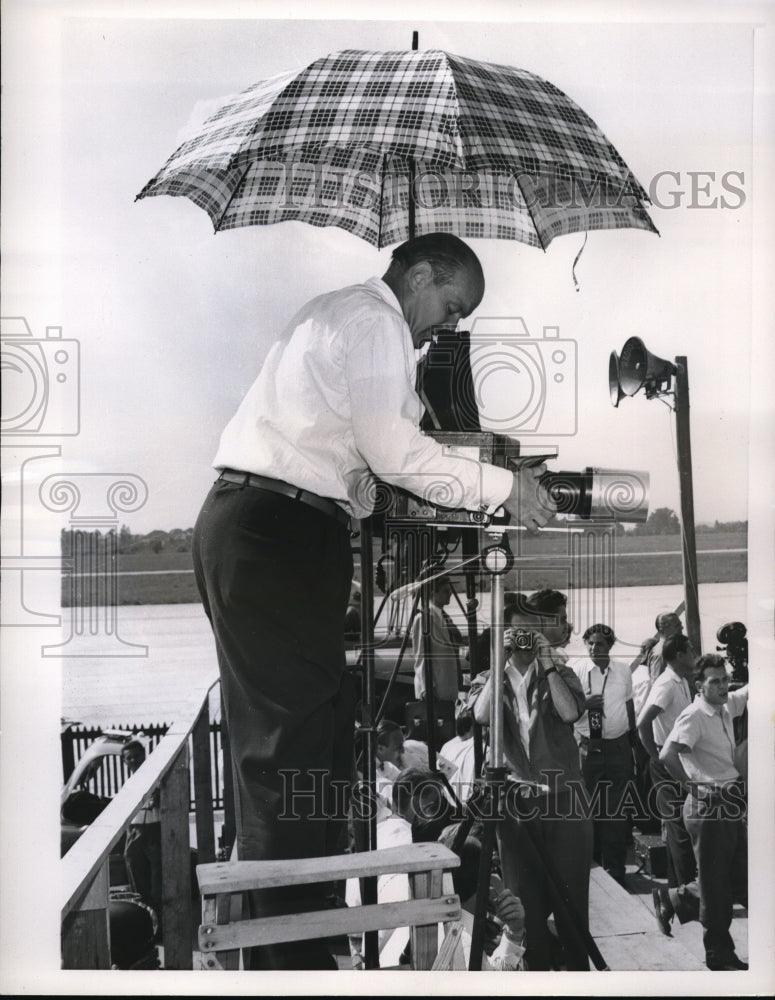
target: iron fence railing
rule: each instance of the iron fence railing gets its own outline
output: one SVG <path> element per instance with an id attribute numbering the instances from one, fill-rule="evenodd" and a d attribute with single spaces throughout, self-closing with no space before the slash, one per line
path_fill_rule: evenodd
<path id="1" fill-rule="evenodd" d="M 112 726 L 109 731 L 99 727 L 70 724 L 61 733 L 63 772 L 63 781 L 67 781 L 78 762 L 90 745 L 107 732 L 118 731 L 139 735 L 151 753 L 169 730 L 169 723 L 135 724 Z M 130 775 L 119 753 L 101 757 L 99 768 L 89 777 L 89 790 L 104 798 L 112 798 L 121 788 Z M 220 721 L 213 721 L 209 723 L 212 799 L 212 805 L 215 810 L 224 808 L 223 767 Z M 192 773 L 191 780 L 191 809 L 194 809 L 194 782 Z"/>

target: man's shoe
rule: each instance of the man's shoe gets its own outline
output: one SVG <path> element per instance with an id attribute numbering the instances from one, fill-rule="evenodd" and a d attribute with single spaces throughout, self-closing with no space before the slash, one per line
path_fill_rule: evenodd
<path id="1" fill-rule="evenodd" d="M 670 927 L 674 912 L 668 896 L 667 891 L 663 888 L 654 888 L 652 891 L 652 896 L 655 915 L 660 931 L 667 936 L 672 936 Z"/>
<path id="2" fill-rule="evenodd" d="M 707 967 L 713 971 L 744 971 L 749 969 L 748 963 L 744 962 L 734 953 L 719 959 L 710 959 L 706 961 Z"/>

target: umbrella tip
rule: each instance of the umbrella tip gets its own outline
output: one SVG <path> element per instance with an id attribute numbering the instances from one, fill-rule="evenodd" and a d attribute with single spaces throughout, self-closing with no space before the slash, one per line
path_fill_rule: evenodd
<path id="1" fill-rule="evenodd" d="M 412 34 L 412 51 L 417 51 L 419 42 L 419 32 L 415 30 Z"/>

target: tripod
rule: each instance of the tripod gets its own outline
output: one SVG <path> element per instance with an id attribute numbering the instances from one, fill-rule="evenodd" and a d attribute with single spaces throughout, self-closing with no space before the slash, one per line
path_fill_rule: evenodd
<path id="1" fill-rule="evenodd" d="M 491 579 L 491 689 L 490 712 L 490 764 L 486 767 L 482 800 L 477 807 L 484 826 L 480 858 L 469 971 L 480 971 L 484 952 L 484 936 L 492 856 L 496 845 L 496 832 L 498 824 L 503 822 L 503 802 L 508 773 L 503 750 L 504 718 L 503 695 L 505 677 L 504 626 L 504 576 L 514 563 L 505 533 L 500 541 L 482 552 L 482 562 Z M 531 822 L 527 822 L 524 827 L 538 856 L 558 907 L 562 910 L 567 922 L 598 970 L 607 971 L 608 967 L 578 910 L 543 841 Z M 461 826 L 454 848 L 459 852 L 475 818 L 469 807 L 469 814 Z M 523 788 L 530 789 L 532 782 L 516 782 Z"/>

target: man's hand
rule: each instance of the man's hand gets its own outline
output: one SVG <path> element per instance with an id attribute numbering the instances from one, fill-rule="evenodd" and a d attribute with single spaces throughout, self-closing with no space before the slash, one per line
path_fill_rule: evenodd
<path id="1" fill-rule="evenodd" d="M 494 906 L 497 916 L 504 926 L 505 931 L 512 940 L 520 941 L 524 931 L 525 913 L 521 900 L 512 893 L 510 889 L 505 889 L 499 876 L 492 874 L 490 885 L 490 903 Z"/>
<path id="2" fill-rule="evenodd" d="M 594 710 L 603 709 L 603 694 L 594 694 L 596 695 L 591 695 L 586 698 L 586 707 L 588 711 L 590 709 Z"/>
<path id="3" fill-rule="evenodd" d="M 515 474 L 511 493 L 503 505 L 511 516 L 513 523 L 518 523 L 534 534 L 549 521 L 557 509 L 545 487 L 538 480 L 547 471 L 544 463 L 537 466 L 521 466 Z"/>

